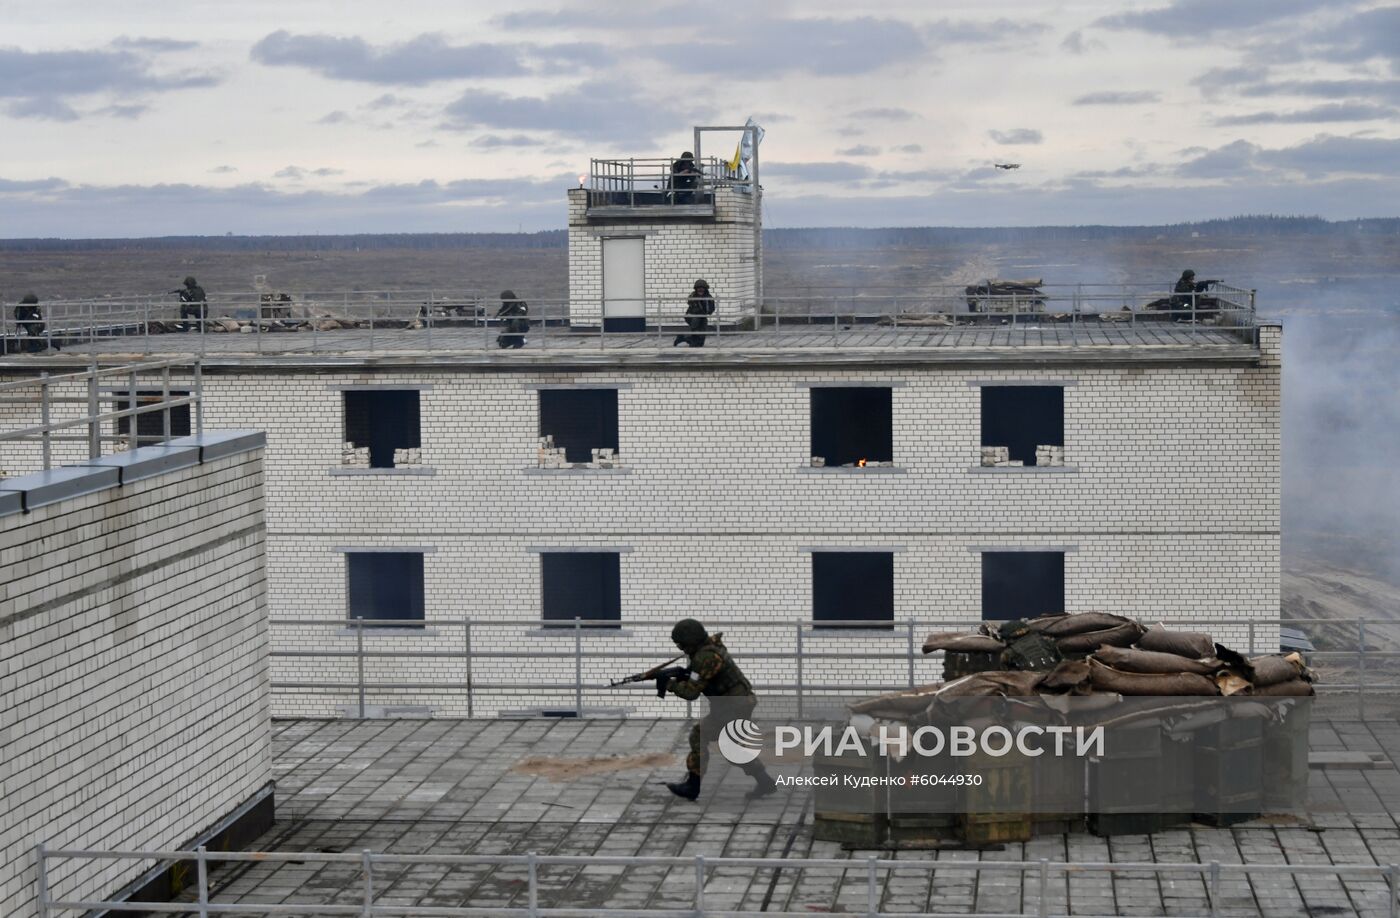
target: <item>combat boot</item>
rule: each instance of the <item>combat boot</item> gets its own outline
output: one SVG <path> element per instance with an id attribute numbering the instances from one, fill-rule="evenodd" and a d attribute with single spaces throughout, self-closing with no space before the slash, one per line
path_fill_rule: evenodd
<path id="1" fill-rule="evenodd" d="M 694 801 L 699 797 L 701 782 L 701 777 L 693 772 L 688 772 L 685 781 L 665 784 L 672 793 L 681 798 Z"/>
<path id="2" fill-rule="evenodd" d="M 776 784 L 761 762 L 755 761 L 742 766 L 744 772 L 756 782 L 755 787 L 746 795 L 750 799 L 763 797 L 773 794 L 776 790 Z"/>

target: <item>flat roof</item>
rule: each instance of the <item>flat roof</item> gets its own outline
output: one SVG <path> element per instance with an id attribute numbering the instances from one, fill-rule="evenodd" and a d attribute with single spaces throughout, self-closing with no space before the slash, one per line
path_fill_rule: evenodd
<path id="1" fill-rule="evenodd" d="M 1025 363 L 1086 364 L 1110 362 L 1197 362 L 1256 363 L 1260 356 L 1252 327 L 1217 327 L 1158 321 L 1114 322 L 1047 321 L 1042 323 L 903 326 L 867 324 L 849 326 L 811 325 L 746 330 L 711 328 L 704 347 L 671 346 L 677 329 L 606 333 L 555 326 L 531 328 L 523 348 L 499 348 L 500 327 L 342 328 L 329 331 L 273 331 L 253 333 L 181 333 L 103 337 L 37 355 L 8 355 L 2 365 L 32 369 L 61 363 L 65 358 L 131 359 L 150 355 L 202 357 L 207 367 L 286 369 L 374 365 L 398 365 L 493 368 L 656 366 L 671 368 L 846 364 L 980 364 Z"/>

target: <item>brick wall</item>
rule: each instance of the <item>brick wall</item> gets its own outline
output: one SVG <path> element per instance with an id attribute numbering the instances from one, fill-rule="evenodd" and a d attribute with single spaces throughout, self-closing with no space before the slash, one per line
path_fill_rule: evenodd
<path id="1" fill-rule="evenodd" d="M 313 374 L 210 373 L 206 378 L 207 423 L 215 428 L 249 424 L 254 414 L 268 435 L 269 585 L 276 647 L 354 647 L 346 630 L 276 625 L 277 619 L 345 617 L 345 547 L 425 548 L 426 616 L 441 625 L 420 636 L 371 634 L 371 648 L 462 649 L 464 617 L 476 622 L 475 649 L 573 648 L 571 641 L 524 626 L 487 627 L 491 621 L 540 618 L 539 548 L 621 547 L 623 626 L 657 623 L 645 638 L 588 637 L 599 648 L 666 650 L 666 624 L 680 617 L 800 620 L 811 616 L 811 547 L 894 548 L 896 620 L 974 622 L 980 617 L 980 547 L 1065 548 L 1067 610 L 1104 610 L 1175 622 L 1233 619 L 1276 620 L 1279 602 L 1280 396 L 1277 339 L 1267 328 L 1261 365 L 908 367 L 629 370 L 601 368 L 591 372 L 441 372 L 381 369 Z M 980 382 L 1065 382 L 1065 470 L 980 470 Z M 809 384 L 893 382 L 894 469 L 812 470 L 809 461 Z M 402 472 L 340 475 L 341 385 L 421 384 L 422 467 Z M 618 384 L 620 469 L 538 470 L 537 386 Z M 442 661 L 374 661 L 385 682 L 437 674 L 451 691 L 394 695 L 393 704 L 430 704 L 439 713 L 465 712 L 463 663 Z M 355 699 L 344 692 L 279 694 L 276 713 L 334 713 Z M 277 660 L 276 678 L 331 681 L 330 673 L 353 677 L 353 663 Z M 480 661 L 473 681 L 527 677 L 531 663 Z M 568 702 L 570 692 L 501 693 L 499 707 Z M 843 635 L 837 647 L 852 651 L 889 644 L 883 635 Z M 789 664 L 752 662 L 777 681 L 790 681 Z M 878 664 L 846 661 L 844 672 L 879 674 Z M 741 640 L 751 651 L 777 638 L 753 632 Z M 1215 631 L 1242 646 L 1247 630 L 1242 626 Z M 572 680 L 572 660 L 540 667 Z M 606 666 L 589 662 L 590 680 L 602 679 Z M 630 662 L 611 661 L 612 672 L 643 668 Z M 932 661 L 920 661 L 920 678 L 936 673 Z M 1273 638 L 1260 629 L 1256 645 L 1263 650 Z"/>
<path id="2" fill-rule="evenodd" d="M 0 698 L 0 782 L 4 791 L 0 838 L 0 915 L 35 915 L 35 845 L 79 849 L 171 849 L 216 824 L 271 780 L 262 449 L 254 449 L 3 517 L 0 535 Z M 49 878 L 56 896 L 71 899 L 111 894 L 152 865 L 126 861 L 62 861 L 52 865 Z"/>
<path id="3" fill-rule="evenodd" d="M 607 237 L 643 236 L 644 240 L 644 266 L 648 316 L 655 317 L 660 313 L 668 324 L 678 324 L 695 279 L 706 278 L 717 301 L 716 318 L 729 321 L 752 313 L 757 298 L 760 257 L 755 259 L 755 197 L 728 187 L 715 189 L 715 217 L 666 220 L 651 218 L 631 223 L 612 219 L 590 222 L 586 214 L 586 189 L 572 189 L 568 192 L 570 313 L 574 324 L 597 324 L 602 302 L 602 240 Z"/>

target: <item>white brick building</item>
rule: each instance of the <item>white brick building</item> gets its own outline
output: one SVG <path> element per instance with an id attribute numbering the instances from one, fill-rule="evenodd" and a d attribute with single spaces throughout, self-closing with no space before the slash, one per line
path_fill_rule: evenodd
<path id="1" fill-rule="evenodd" d="M 208 843 L 212 848 L 271 825 L 272 787 L 264 545 L 262 437 L 255 433 L 220 433 L 88 462 L 88 466 L 0 480 L 0 740 L 0 913 L 10 918 L 38 915 L 36 846 L 84 850 L 165 850 Z M 146 861 L 65 859 L 50 861 L 47 875 L 51 900 L 96 900 L 155 880 Z"/>

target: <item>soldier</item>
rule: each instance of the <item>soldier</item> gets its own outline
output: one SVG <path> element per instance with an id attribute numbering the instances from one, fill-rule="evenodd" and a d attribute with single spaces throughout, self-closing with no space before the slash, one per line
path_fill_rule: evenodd
<path id="1" fill-rule="evenodd" d="M 192 319 L 198 320 L 198 329 L 204 331 L 204 321 L 207 317 L 207 299 L 204 289 L 198 285 L 195 276 L 187 276 L 183 282 L 183 287 L 173 291 L 179 294 L 180 304 L 180 317 L 182 321 Z M 190 326 L 187 324 L 183 326 L 187 331 Z"/>
<path id="2" fill-rule="evenodd" d="M 1172 311 L 1178 311 L 1177 320 L 1189 320 L 1193 316 L 1200 318 L 1216 313 L 1219 308 L 1219 300 L 1214 297 L 1199 296 L 1219 281 L 1213 280 L 1197 281 L 1195 271 L 1187 268 L 1175 284 L 1170 302 Z"/>
<path id="3" fill-rule="evenodd" d="M 752 686 L 732 659 L 719 634 L 710 636 L 702 624 L 694 619 L 683 619 L 675 625 L 672 632 L 673 643 L 689 657 L 690 678 L 672 678 L 665 687 L 667 691 L 689 701 L 704 695 L 710 699 L 710 709 L 704 718 L 692 727 L 689 736 L 690 751 L 686 759 L 687 775 L 683 781 L 665 785 L 673 794 L 688 800 L 697 800 L 709 757 L 708 746 L 717 739 L 728 722 L 736 718 L 749 719 L 757 703 Z M 759 797 L 773 793 L 777 786 L 760 761 L 756 760 L 740 767 L 757 783 L 748 796 Z"/>
<path id="4" fill-rule="evenodd" d="M 524 348 L 526 341 L 524 334 L 529 328 L 528 307 L 525 301 L 519 299 L 513 291 L 507 290 L 500 293 L 501 305 L 496 314 L 496 318 L 504 318 L 504 332 L 498 336 L 497 342 L 499 348 Z"/>
<path id="5" fill-rule="evenodd" d="M 708 318 L 715 310 L 715 300 L 706 281 L 702 279 L 697 279 L 688 298 L 685 322 L 692 332 L 676 336 L 672 347 L 685 343 L 690 347 L 704 347 L 706 336 L 704 332 L 709 329 Z"/>
<path id="6" fill-rule="evenodd" d="M 696 191 L 702 174 L 691 152 L 685 151 L 671 165 L 671 173 L 669 177 L 669 185 L 673 192 L 673 204 L 695 204 Z"/>
<path id="7" fill-rule="evenodd" d="M 44 339 L 45 326 L 37 295 L 31 292 L 24 295 L 14 309 L 14 317 L 20 331 L 27 339 L 24 344 L 24 350 L 34 353 L 44 350 L 46 346 Z"/>

